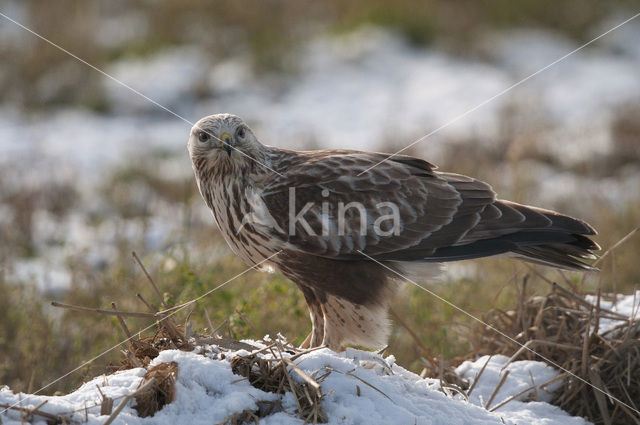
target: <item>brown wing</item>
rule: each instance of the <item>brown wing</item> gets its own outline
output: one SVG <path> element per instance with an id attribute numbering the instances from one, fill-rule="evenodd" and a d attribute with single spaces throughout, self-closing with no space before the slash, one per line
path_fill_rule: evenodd
<path id="1" fill-rule="evenodd" d="M 591 249 L 597 249 L 597 245 L 583 235 L 595 234 L 594 230 L 584 222 L 550 211 L 499 200 L 489 185 L 466 176 L 435 171 L 436 167 L 422 160 L 406 156 L 396 156 L 359 176 L 358 174 L 385 158 L 384 154 L 349 151 L 323 151 L 296 153 L 286 151 L 282 176 L 272 175 L 266 183 L 262 197 L 269 212 L 280 225 L 280 229 L 270 231 L 268 236 L 280 240 L 285 248 L 337 259 L 361 258 L 363 253 L 379 260 L 398 261 L 448 261 L 494 255 L 511 251 L 530 260 L 571 268 L 581 268 L 583 264 L 571 256 L 589 258 Z"/>

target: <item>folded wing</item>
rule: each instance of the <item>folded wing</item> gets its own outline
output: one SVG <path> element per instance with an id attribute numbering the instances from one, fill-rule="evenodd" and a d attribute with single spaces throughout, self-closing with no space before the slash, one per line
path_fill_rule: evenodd
<path id="1" fill-rule="evenodd" d="M 595 234 L 595 230 L 583 221 L 554 212 L 498 199 L 489 184 L 465 176 L 434 171 L 436 167 L 420 159 L 398 155 L 359 175 L 363 171 L 385 158 L 384 154 L 349 151 L 320 151 L 297 153 L 287 151 L 284 155 L 294 156 L 282 161 L 288 165 L 282 176 L 274 175 L 270 177 L 261 196 L 269 213 L 279 223 L 280 227 L 262 227 L 260 231 L 282 243 L 282 247 L 324 257 L 347 260 L 361 258 L 363 253 L 380 261 L 426 261 L 443 262 L 510 253 L 526 260 L 569 269 L 589 269 L 580 259 L 593 258 L 591 251 L 599 247 L 586 236 Z"/>

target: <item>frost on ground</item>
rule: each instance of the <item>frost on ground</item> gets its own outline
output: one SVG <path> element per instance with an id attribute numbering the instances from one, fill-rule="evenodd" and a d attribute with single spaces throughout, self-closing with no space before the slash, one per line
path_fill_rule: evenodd
<path id="1" fill-rule="evenodd" d="M 500 370 L 507 358 L 499 355 L 491 359 L 468 401 L 459 393 L 450 389 L 442 393 L 439 380 L 421 378 L 394 363 L 393 356 L 383 358 L 374 354 L 351 349 L 344 353 L 336 353 L 328 349 L 319 349 L 297 358 L 294 363 L 309 376 L 328 374 L 321 384 L 323 408 L 332 424 L 584 424 L 584 419 L 571 417 L 564 411 L 545 402 L 550 397 L 542 390 L 525 394 L 491 412 L 483 407 L 491 398 L 497 383 L 506 372 Z M 132 399 L 115 419 L 115 424 L 135 424 L 142 423 L 165 424 L 188 423 L 192 425 L 225 423 L 235 414 L 245 411 L 260 411 L 265 402 L 277 406 L 271 414 L 260 418 L 260 424 L 304 424 L 297 412 L 297 404 L 291 392 L 281 395 L 262 391 L 232 372 L 231 360 L 234 356 L 250 354 L 244 350 L 219 356 L 214 345 L 191 352 L 164 350 L 149 366 L 172 362 L 178 363 L 178 375 L 175 385 L 175 400 L 165 406 L 152 417 L 139 418 L 134 407 L 136 401 Z M 39 410 L 62 417 L 70 423 L 103 424 L 107 419 L 106 415 L 100 416 L 101 393 L 114 399 L 117 407 L 122 397 L 135 391 L 146 372 L 142 367 L 92 379 L 73 393 L 63 396 L 34 396 L 13 393 L 9 388 L 0 389 L 0 403 L 32 408 L 47 402 Z M 531 386 L 532 379 L 541 384 L 557 376 L 554 370 L 540 362 L 518 361 L 507 365 L 508 377 L 493 399 L 493 407 Z M 463 363 L 457 371 L 472 381 L 486 362 L 486 357 Z M 0 415 L 3 425 L 20 424 L 22 420 L 18 411 L 12 410 Z M 45 423 L 47 418 L 23 414 L 23 418 L 34 423 Z M 304 383 L 301 378 L 289 368 L 291 378 Z M 523 402 L 536 397 L 541 401 Z M 269 359 L 271 354 L 259 354 Z"/>

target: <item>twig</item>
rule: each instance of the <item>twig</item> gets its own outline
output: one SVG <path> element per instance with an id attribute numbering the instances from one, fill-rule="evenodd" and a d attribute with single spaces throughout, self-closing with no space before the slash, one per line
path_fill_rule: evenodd
<path id="1" fill-rule="evenodd" d="M 560 380 L 565 378 L 567 375 L 566 371 L 557 375 L 553 378 L 539 385 L 538 388 L 539 389 L 549 393 L 550 391 L 546 389 L 547 387 L 556 382 Z"/>
<path id="2" fill-rule="evenodd" d="M 213 325 L 212 323 L 209 315 L 206 308 L 202 309 L 204 310 L 205 317 L 207 321 L 209 327 L 209 331 L 212 332 L 213 332 Z M 211 334 L 212 336 L 214 335 L 212 334 Z"/>
<path id="3" fill-rule="evenodd" d="M 524 264 L 529 270 L 535 274 L 540 278 L 546 282 L 551 285 L 553 285 L 556 283 L 546 277 L 541 273 L 534 267 L 531 265 L 527 263 L 524 263 Z"/>
<path id="4" fill-rule="evenodd" d="M 541 345 L 554 347 L 559 348 L 566 350 L 579 351 L 584 350 L 580 347 L 549 341 L 536 339 L 533 339 L 528 341 L 519 348 L 509 359 L 503 366 L 501 369 L 501 372 L 503 370 L 510 364 L 523 352 L 528 349 L 533 345 Z"/>
<path id="5" fill-rule="evenodd" d="M 637 415 L 633 413 L 624 405 L 616 402 L 617 406 L 618 406 L 624 410 L 628 417 L 632 418 L 636 424 L 636 425 L 640 425 L 640 421 L 637 416 Z"/>
<path id="6" fill-rule="evenodd" d="M 389 312 L 394 318 L 402 327 L 406 329 L 415 342 L 421 349 L 425 357 L 431 364 L 434 369 L 438 366 L 436 361 L 431 355 L 429 350 L 420 339 L 418 336 L 398 314 L 390 307 Z"/>
<path id="7" fill-rule="evenodd" d="M 102 402 L 100 404 L 100 416 L 104 416 L 112 414 L 114 398 L 108 397 L 103 393 L 98 385 L 96 385 L 96 387 L 99 393 L 102 398 Z M 95 407 L 97 406 L 92 406 Z"/>
<path id="8" fill-rule="evenodd" d="M 31 409 L 8 404 L 0 403 L 0 407 L 4 408 L 18 411 L 22 413 L 30 414 L 34 414 L 45 418 L 53 420 L 60 424 L 65 423 L 65 418 L 61 416 L 45 412 L 42 412 L 36 409 Z M 67 423 L 70 421 L 66 421 Z"/>
<path id="9" fill-rule="evenodd" d="M 352 373 L 353 371 L 346 372 L 342 372 L 337 370 L 334 370 L 335 372 L 342 373 L 349 376 L 353 377 L 357 379 L 366 385 L 375 390 L 384 396 L 392 402 L 395 403 L 392 398 L 376 387 L 363 379 L 360 377 Z"/>
<path id="10" fill-rule="evenodd" d="M 125 355 L 134 366 L 139 368 L 143 366 L 137 358 L 133 355 L 131 351 L 128 351 L 122 350 L 122 354 Z"/>
<path id="11" fill-rule="evenodd" d="M 37 406 L 30 410 L 34 411 L 38 410 L 47 403 L 48 403 L 49 400 L 43 400 L 42 402 L 37 405 Z"/>
<path id="12" fill-rule="evenodd" d="M 593 310 L 591 310 L 589 314 L 588 320 L 586 324 L 586 328 L 584 334 L 581 362 L 581 376 L 586 377 L 589 357 L 589 346 L 591 337 L 590 332 L 591 323 L 593 316 Z"/>
<path id="13" fill-rule="evenodd" d="M 467 396 L 470 396 L 477 383 L 485 370 L 485 369 L 489 363 L 492 357 L 493 356 L 488 356 L 487 360 L 480 370 L 476 376 L 467 393 Z"/>
<path id="14" fill-rule="evenodd" d="M 526 274 L 523 279 L 522 286 L 522 291 L 518 291 L 518 285 L 516 280 L 514 280 L 515 288 L 516 292 L 518 292 L 518 298 L 519 308 L 517 312 L 520 319 L 521 325 L 523 332 L 527 333 L 528 326 L 526 326 L 525 319 L 525 311 L 524 306 L 525 300 L 524 300 L 526 293 L 526 288 L 529 276 L 530 275 Z M 527 335 L 524 336 L 527 337 Z"/>
<path id="15" fill-rule="evenodd" d="M 118 311 L 99 309 L 73 305 L 59 302 L 55 301 L 51 301 L 51 305 L 55 307 L 63 308 L 76 311 L 97 313 L 100 314 L 115 316 L 120 316 L 118 315 L 133 317 L 152 318 L 156 318 L 156 314 L 147 313 L 139 312 L 132 312 Z"/>
<path id="16" fill-rule="evenodd" d="M 33 388 L 35 377 L 36 371 L 37 370 L 33 369 L 30 377 L 29 382 L 27 389 L 27 393 L 31 394 L 33 392 Z"/>
<path id="17" fill-rule="evenodd" d="M 218 327 L 211 331 L 211 335 L 214 336 L 215 336 L 220 329 L 226 324 L 227 324 L 229 320 L 228 318 L 224 320 Z"/>
<path id="18" fill-rule="evenodd" d="M 187 306 L 195 303 L 196 301 L 194 298 L 193 300 L 187 301 L 181 304 L 173 306 L 174 307 L 168 307 L 160 311 L 158 311 L 158 314 L 167 314 Z"/>
<path id="19" fill-rule="evenodd" d="M 128 338 L 130 340 L 132 336 L 124 320 L 117 309 L 115 302 L 111 303 L 113 311 L 117 312 L 117 318 L 120 325 Z M 132 341 L 130 341 L 130 345 L 134 345 Z"/>
<path id="20" fill-rule="evenodd" d="M 553 289 L 562 292 L 569 297 L 576 301 L 580 304 L 591 309 L 595 305 L 587 301 L 583 298 L 577 295 L 558 284 L 554 282 L 553 285 Z M 628 317 L 610 310 L 601 307 L 599 311 L 604 312 L 620 320 L 628 320 Z"/>
<path id="21" fill-rule="evenodd" d="M 539 401 L 539 395 L 538 391 L 533 374 L 532 373 L 530 369 L 529 372 L 529 373 L 532 385 L 535 387 L 535 401 Z"/>
<path id="22" fill-rule="evenodd" d="M 145 304 L 145 305 L 151 312 L 156 313 L 158 312 L 158 308 L 151 304 L 146 301 L 140 293 L 137 293 L 136 295 L 139 300 Z"/>
<path id="23" fill-rule="evenodd" d="M 640 230 L 640 227 L 636 227 L 621 239 L 608 249 L 592 264 L 592 267 L 594 267 L 603 261 L 609 254 L 615 250 L 621 245 L 631 238 L 636 233 Z"/>
<path id="24" fill-rule="evenodd" d="M 20 410 L 20 415 L 21 425 L 25 425 L 25 416 L 22 410 Z M 23 395 L 19 394 L 19 407 L 22 408 L 22 396 Z"/>
<path id="25" fill-rule="evenodd" d="M 626 395 L 630 405 L 636 410 L 638 410 L 638 409 L 634 401 L 627 391 L 628 383 L 625 387 L 621 381 L 620 378 L 616 379 L 618 380 L 620 388 L 622 388 L 625 394 Z M 637 422 L 638 422 L 637 418 L 636 421 Z"/>
<path id="26" fill-rule="evenodd" d="M 603 421 L 606 425 L 610 425 L 612 424 L 608 409 L 606 400 L 603 393 L 606 389 L 599 374 L 592 368 L 589 368 L 588 372 L 589 379 L 596 389 L 600 391 L 593 391 Z"/>
<path id="27" fill-rule="evenodd" d="M 312 387 L 316 390 L 318 396 L 321 396 L 321 389 L 319 383 L 310 377 L 293 362 L 289 359 L 283 356 L 282 360 L 289 366 L 304 380 Z"/>
<path id="28" fill-rule="evenodd" d="M 384 353 L 389 347 L 388 343 L 387 345 L 375 352 L 378 355 L 383 356 Z"/>
<path id="29" fill-rule="evenodd" d="M 160 300 L 162 305 L 166 308 L 167 306 L 161 293 L 159 289 L 148 272 L 143 264 L 137 255 L 135 251 L 134 252 L 133 250 L 132 255 L 141 268 Z"/>
<path id="30" fill-rule="evenodd" d="M 185 330 L 184 335 L 186 339 L 187 341 L 192 334 L 192 330 L 190 320 L 191 316 L 195 310 L 195 306 L 192 306 L 189 310 L 186 316 L 184 324 L 184 328 Z"/>
<path id="31" fill-rule="evenodd" d="M 139 394 L 145 391 L 153 385 L 155 384 L 156 380 L 154 377 L 140 388 L 124 397 L 124 398 L 104 423 L 103 425 L 107 425 L 111 424 L 123 409 L 130 400 L 135 397 Z"/>
<path id="32" fill-rule="evenodd" d="M 532 390 L 535 390 L 536 388 L 535 384 L 523 390 L 516 394 L 509 397 L 495 406 L 489 409 L 488 408 L 489 412 L 493 412 L 503 406 L 520 396 Z"/>
<path id="33" fill-rule="evenodd" d="M 295 389 L 295 385 L 285 365 L 283 363 L 282 366 L 283 372 L 288 381 L 294 398 L 299 411 L 301 414 L 303 410 L 301 405 L 297 394 Z M 276 349 L 278 349 L 280 356 L 281 359 L 284 360 L 283 356 L 282 358 L 282 353 L 277 345 L 274 344 Z"/>
<path id="34" fill-rule="evenodd" d="M 502 377 L 498 384 L 495 388 L 493 392 L 485 406 L 485 409 L 489 409 L 490 406 L 500 389 L 503 385 L 511 371 L 507 370 Z"/>
<path id="35" fill-rule="evenodd" d="M 556 269 L 556 271 L 563 279 L 565 283 L 568 287 L 572 288 L 572 290 L 576 291 L 577 289 L 574 284 L 570 281 L 566 275 L 564 270 L 560 269 Z"/>
<path id="36" fill-rule="evenodd" d="M 326 348 L 325 346 L 316 346 L 318 347 L 309 348 L 299 352 L 289 357 L 289 360 L 293 361 L 302 356 L 311 352 L 321 349 Z"/>
<path id="37" fill-rule="evenodd" d="M 599 280 L 597 288 L 597 297 L 595 307 L 595 323 L 593 329 L 592 335 L 597 335 L 599 331 L 600 321 L 601 315 L 602 317 L 601 310 L 601 283 Z M 617 297 L 617 293 L 615 297 L 616 299 Z"/>

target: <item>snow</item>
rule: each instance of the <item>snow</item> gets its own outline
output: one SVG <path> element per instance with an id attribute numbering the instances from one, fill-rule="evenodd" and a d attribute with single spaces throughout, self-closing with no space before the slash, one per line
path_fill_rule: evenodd
<path id="1" fill-rule="evenodd" d="M 310 376 L 331 372 L 320 384 L 323 395 L 322 406 L 329 418 L 329 424 L 428 424 L 432 425 L 459 424 L 579 425 L 588 423 L 582 418 L 570 416 L 559 408 L 550 404 L 554 393 L 562 384 L 558 371 L 542 362 L 529 360 L 509 362 L 504 355 L 484 356 L 472 361 L 464 361 L 455 371 L 473 387 L 468 399 L 450 386 L 440 391 L 440 380 L 420 377 L 398 365 L 392 355 L 384 357 L 375 353 L 349 348 L 340 354 L 325 348 L 309 352 L 295 359 L 297 366 Z M 150 367 L 166 362 L 177 362 L 178 368 L 174 401 L 166 405 L 151 418 L 139 418 L 133 408 L 135 401 L 130 401 L 116 419 L 115 424 L 144 424 L 172 425 L 176 423 L 188 423 L 192 425 L 218 423 L 233 414 L 246 410 L 257 411 L 259 401 L 279 401 L 282 409 L 260 419 L 263 424 L 299 425 L 305 423 L 296 414 L 297 405 L 291 393 L 280 395 L 262 391 L 232 372 L 230 364 L 233 356 L 250 354 L 245 350 L 226 352 L 223 360 L 216 346 L 195 347 L 193 352 L 166 350 L 151 362 Z M 93 425 L 101 424 L 107 419 L 99 414 L 101 397 L 97 388 L 105 395 L 115 399 L 114 407 L 118 405 L 121 398 L 135 391 L 145 373 L 144 369 L 136 368 L 92 379 L 70 394 L 59 396 L 45 396 L 13 393 L 8 387 L 0 387 L 0 403 L 32 408 L 47 400 L 41 411 L 64 416 L 78 422 Z M 629 317 L 639 317 L 640 291 L 630 295 L 617 295 L 615 302 L 602 300 L 601 307 Z M 21 421 L 18 411 L 0 412 L 0 420 L 3 425 L 19 425 Z M 605 331 L 620 322 L 600 319 L 601 330 Z M 260 349 L 265 347 L 263 343 L 248 340 L 243 341 Z M 45 420 L 36 415 L 33 423 L 46 424 Z M 303 379 L 290 370 L 291 377 L 301 383 Z M 587 297 L 588 302 L 596 302 L 595 297 Z M 273 357 L 265 351 L 260 357 Z M 494 391 L 507 374 L 499 390 Z"/>
<path id="2" fill-rule="evenodd" d="M 456 369 L 456 373 L 465 378 L 473 381 L 476 375 L 483 366 L 487 364 L 471 395 L 471 402 L 480 404 L 488 402 L 486 395 L 491 393 L 508 370 L 509 374 L 503 386 L 496 395 L 494 405 L 512 395 L 525 390 L 534 385 L 540 385 L 550 381 L 557 376 L 556 370 L 541 362 L 535 361 L 519 361 L 507 365 L 508 357 L 501 355 L 491 356 L 484 356 L 473 362 L 465 361 Z M 547 391 L 538 391 L 536 395 L 540 400 L 548 402 L 552 400 L 552 392 L 559 387 L 561 383 L 555 383 L 550 386 Z M 533 395 L 536 391 L 532 390 L 521 395 L 518 399 L 522 400 Z M 531 376 L 535 376 L 535 382 L 532 382 Z"/>
<path id="3" fill-rule="evenodd" d="M 433 50 L 420 50 L 409 47 L 388 32 L 373 28 L 364 28 L 344 38 L 323 38 L 312 43 L 302 61 L 303 71 L 301 77 L 269 108 L 260 107 L 259 123 L 266 129 L 266 137 L 275 137 L 273 144 L 280 140 L 293 140 L 303 137 L 321 140 L 323 147 L 338 148 L 375 149 L 388 139 L 408 143 L 495 94 L 510 83 L 508 76 L 500 70 L 483 64 L 458 59 Z M 496 102 L 449 129 L 456 134 L 465 135 L 482 125 L 488 139 L 495 135 L 497 114 L 502 104 Z M 231 102 L 231 107 L 244 114 L 242 102 Z M 247 110 L 246 114 L 254 116 L 256 112 Z"/>
<path id="4" fill-rule="evenodd" d="M 624 295 L 620 294 L 614 295 L 612 300 L 601 298 L 600 303 L 600 307 L 617 313 L 632 320 L 640 320 L 640 290 L 630 295 Z M 600 318 L 599 323 L 599 333 L 601 334 L 611 329 L 624 323 L 624 320 L 618 320 L 611 318 Z M 585 299 L 596 306 L 598 302 L 597 296 L 593 295 L 588 295 Z"/>
<path id="5" fill-rule="evenodd" d="M 492 413 L 482 407 L 482 401 L 489 400 L 507 358 L 495 356 L 485 370 L 469 402 L 454 392 L 447 396 L 439 390 L 439 380 L 423 379 L 394 363 L 393 355 L 385 358 L 372 353 L 350 349 L 344 353 L 336 353 L 328 349 L 321 349 L 306 354 L 296 360 L 297 366 L 309 375 L 318 370 L 331 372 L 321 385 L 324 396 L 322 405 L 329 418 L 329 424 L 516 424 L 584 424 L 583 419 L 570 417 L 563 411 L 543 401 L 526 403 L 514 400 Z M 304 422 L 295 414 L 296 404 L 291 392 L 283 396 L 258 390 L 230 370 L 230 360 L 234 354 L 247 354 L 247 352 L 228 353 L 223 361 L 211 352 L 211 346 L 206 355 L 169 349 L 161 353 L 150 365 L 173 361 L 178 363 L 175 400 L 150 418 L 138 418 L 133 407 L 136 401 L 131 401 L 115 420 L 114 424 L 161 424 L 188 423 L 192 425 L 219 423 L 230 415 L 247 409 L 258 410 L 258 401 L 281 401 L 282 410 L 261 419 L 261 423 L 268 424 L 298 425 Z M 145 369 L 137 368 L 93 379 L 72 393 L 64 396 L 31 396 L 24 394 L 15 394 L 7 388 L 0 389 L 0 403 L 12 404 L 21 402 L 22 407 L 34 407 L 47 399 L 42 411 L 72 417 L 74 421 L 85 422 L 90 425 L 103 423 L 107 417 L 100 417 L 98 405 L 101 399 L 97 387 L 107 396 L 116 399 L 114 405 L 120 404 L 118 398 L 134 391 L 140 383 Z M 531 385 L 531 375 L 540 384 L 554 377 L 557 372 L 541 363 L 532 361 L 517 361 L 508 366 L 510 375 L 495 399 L 494 405 Z M 481 358 L 474 362 L 466 362 L 459 367 L 459 373 L 472 380 L 487 359 Z M 11 411 L 0 415 L 3 425 L 16 425 L 20 423 L 19 412 Z M 45 423 L 40 417 L 34 416 L 35 423 Z M 549 396 L 540 392 L 540 399 L 548 400 Z M 291 371 L 293 379 L 302 379 Z"/>
<path id="6" fill-rule="evenodd" d="M 540 361 L 516 361 L 507 365 L 508 357 L 501 355 L 490 356 L 484 356 L 472 362 L 468 361 L 463 362 L 456 370 L 459 375 L 473 382 L 477 377 L 481 369 L 486 365 L 475 386 L 470 396 L 470 403 L 480 406 L 486 406 L 503 376 L 508 372 L 508 376 L 492 401 L 490 408 L 494 408 L 513 396 L 523 392 L 520 396 L 498 408 L 495 412 L 504 416 L 506 423 L 557 424 L 585 424 L 583 418 L 571 417 L 559 408 L 548 403 L 552 400 L 554 391 L 560 388 L 562 381 L 552 381 L 558 374 L 557 370 Z"/>
<path id="7" fill-rule="evenodd" d="M 179 107 L 186 101 L 192 99 L 198 87 L 206 77 L 206 71 L 209 65 L 202 54 L 195 48 L 172 48 L 161 51 L 150 58 L 126 58 L 106 68 L 106 72 L 117 80 L 126 84 L 138 91 L 149 96 L 164 107 L 171 109 Z M 140 96 L 134 94 L 128 89 L 110 79 L 104 79 L 104 86 L 108 99 L 113 107 L 119 112 L 158 111 L 157 106 Z"/>

